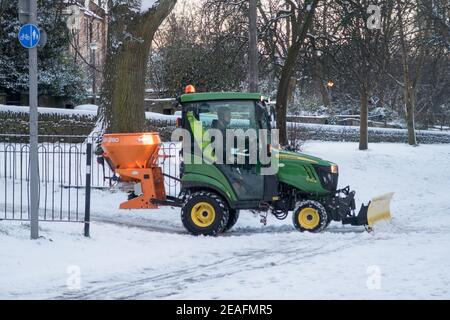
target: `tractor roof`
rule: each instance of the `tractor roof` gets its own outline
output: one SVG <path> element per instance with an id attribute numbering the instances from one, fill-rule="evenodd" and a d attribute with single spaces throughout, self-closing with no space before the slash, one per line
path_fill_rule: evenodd
<path id="1" fill-rule="evenodd" d="M 181 96 L 181 103 L 192 102 L 204 101 L 225 100 L 261 100 L 262 95 L 258 93 L 247 93 L 225 92 L 212 92 L 208 93 L 195 93 L 185 94 Z"/>

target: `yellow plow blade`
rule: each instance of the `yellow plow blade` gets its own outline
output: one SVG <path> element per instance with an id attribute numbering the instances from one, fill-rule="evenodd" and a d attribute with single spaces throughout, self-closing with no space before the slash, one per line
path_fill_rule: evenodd
<path id="1" fill-rule="evenodd" d="M 369 227 L 371 227 L 377 222 L 383 220 L 391 220 L 390 203 L 394 194 L 395 193 L 389 193 L 373 198 L 369 205 L 367 215 L 367 219 Z"/>

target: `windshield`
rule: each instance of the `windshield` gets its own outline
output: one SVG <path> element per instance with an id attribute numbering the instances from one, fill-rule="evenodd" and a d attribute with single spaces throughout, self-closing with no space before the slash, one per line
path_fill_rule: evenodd
<path id="1" fill-rule="evenodd" d="M 204 129 L 208 129 L 214 126 L 215 123 L 226 120 L 227 125 L 227 129 L 260 129 L 261 127 L 265 128 L 267 126 L 263 109 L 259 104 L 251 100 L 225 100 L 223 101 L 206 101 L 190 103 L 186 104 L 183 106 L 187 112 L 192 112 L 196 119 L 201 121 Z"/>
<path id="2" fill-rule="evenodd" d="M 227 129 L 241 129 L 245 130 L 250 129 L 270 129 L 270 122 L 265 108 L 258 102 L 251 100 L 225 100 L 223 101 L 204 101 L 185 104 L 182 106 L 186 111 L 193 114 L 197 120 L 200 120 L 204 129 L 214 128 L 217 122 L 227 122 Z"/>

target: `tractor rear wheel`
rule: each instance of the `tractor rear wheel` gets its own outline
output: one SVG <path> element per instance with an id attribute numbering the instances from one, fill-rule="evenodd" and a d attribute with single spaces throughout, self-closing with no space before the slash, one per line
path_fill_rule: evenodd
<path id="1" fill-rule="evenodd" d="M 326 210 L 323 205 L 316 201 L 308 200 L 299 203 L 294 211 L 293 216 L 293 223 L 296 229 L 302 232 L 309 231 L 307 232 L 318 233 L 322 231 L 327 227 L 328 223 L 328 218 Z"/>
<path id="2" fill-rule="evenodd" d="M 239 216 L 239 210 L 231 209 L 229 211 L 229 218 L 228 222 L 223 231 L 224 232 L 226 232 L 232 229 L 235 224 L 237 223 Z"/>
<path id="3" fill-rule="evenodd" d="M 224 230 L 229 220 L 229 210 L 226 202 L 219 196 L 215 193 L 207 191 L 198 191 L 192 193 L 186 200 L 181 211 L 181 219 L 183 224 L 187 231 L 194 235 L 200 235 L 215 236 Z"/>

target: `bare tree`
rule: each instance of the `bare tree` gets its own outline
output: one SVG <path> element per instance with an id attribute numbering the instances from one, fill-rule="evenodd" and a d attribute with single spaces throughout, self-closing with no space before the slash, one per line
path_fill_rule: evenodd
<path id="1" fill-rule="evenodd" d="M 300 50 L 304 44 L 308 31 L 312 25 L 313 19 L 319 0 L 306 0 L 303 4 L 292 1 L 286 1 L 289 7 L 288 11 L 277 14 L 285 14 L 285 17 L 288 18 L 290 27 L 285 30 L 289 38 L 285 46 L 287 50 L 286 58 L 282 67 L 279 80 L 276 101 L 277 117 L 277 124 L 280 134 L 279 140 L 281 145 L 288 145 L 286 118 L 288 101 L 290 96 L 290 90 L 292 87 L 292 77 L 296 69 L 296 64 Z"/>
<path id="2" fill-rule="evenodd" d="M 258 49 L 258 44 L 257 15 L 257 0 L 249 0 L 249 92 L 258 92 L 258 72 L 258 62 L 259 58 Z"/>
<path id="3" fill-rule="evenodd" d="M 109 13 L 108 38 L 106 64 L 104 68 L 104 78 L 101 96 L 101 119 L 107 132 L 136 132 L 143 131 L 145 126 L 144 100 L 146 75 L 150 48 L 156 31 L 163 21 L 175 6 L 176 0 L 143 1 L 138 0 L 109 0 Z M 152 3 L 148 8 L 143 6 L 147 3 Z"/>
<path id="4" fill-rule="evenodd" d="M 179 95 L 187 84 L 194 84 L 198 92 L 213 91 L 237 91 L 248 90 L 248 73 L 242 70 L 248 70 L 248 14 L 244 3 L 240 5 L 230 5 L 226 2 L 222 3 L 214 1 L 205 3 L 200 7 L 190 4 L 184 10 L 182 6 L 175 13 L 171 14 L 157 33 L 152 50 L 148 80 L 153 88 L 161 90 L 161 94 L 175 96 Z"/>
<path id="5" fill-rule="evenodd" d="M 403 88 L 403 98 L 406 115 L 406 120 L 408 131 L 408 142 L 411 146 L 417 144 L 415 129 L 415 117 L 417 97 L 417 93 L 426 57 L 429 50 L 429 43 L 427 42 L 431 26 L 430 22 L 431 13 L 433 10 L 431 2 L 420 0 L 405 2 L 397 0 L 396 5 L 398 24 L 398 41 L 400 48 L 402 71 L 402 81 L 396 81 Z"/>
<path id="6" fill-rule="evenodd" d="M 369 18 L 368 8 L 369 2 L 365 0 L 356 0 L 354 1 L 336 1 L 335 5 L 331 14 L 336 20 L 338 26 L 337 37 L 333 44 L 328 47 L 324 48 L 325 52 L 332 57 L 335 71 L 345 83 L 347 90 L 352 90 L 359 96 L 360 122 L 360 134 L 359 149 L 364 150 L 368 149 L 368 125 L 369 101 L 376 88 L 378 82 L 382 74 L 379 59 L 385 59 L 383 43 L 381 40 L 383 35 L 383 30 L 378 28 L 370 29 L 366 26 Z"/>

